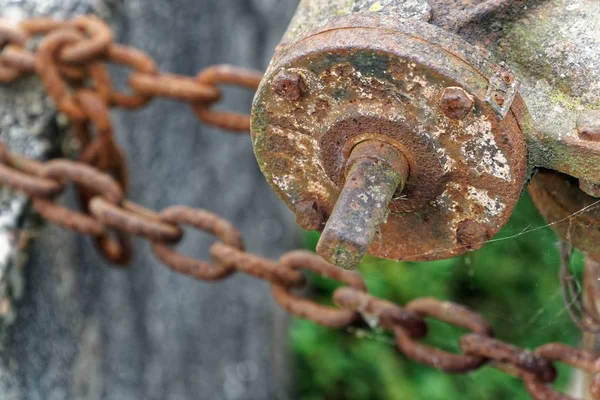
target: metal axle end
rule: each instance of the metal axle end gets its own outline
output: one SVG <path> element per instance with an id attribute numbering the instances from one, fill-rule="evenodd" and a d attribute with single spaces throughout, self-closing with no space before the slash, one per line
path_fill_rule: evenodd
<path id="1" fill-rule="evenodd" d="M 397 148 L 383 141 L 375 140 L 367 140 L 356 145 L 352 150 L 346 166 L 346 179 L 331 216 L 327 222 L 317 246 L 317 252 L 321 257 L 335 265 L 347 269 L 354 269 L 359 265 L 370 246 L 381 223 L 386 220 L 388 213 L 388 206 L 395 193 L 402 190 L 408 176 L 409 169 L 407 160 Z"/>

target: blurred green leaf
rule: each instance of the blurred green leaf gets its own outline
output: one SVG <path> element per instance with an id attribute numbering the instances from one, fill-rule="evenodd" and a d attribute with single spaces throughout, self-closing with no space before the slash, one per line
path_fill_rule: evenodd
<path id="1" fill-rule="evenodd" d="M 547 227 L 526 232 L 545 225 L 528 197 L 524 196 L 509 222 L 497 236 L 481 250 L 461 257 L 427 263 L 405 263 L 366 258 L 360 268 L 370 293 L 403 305 L 417 297 L 431 296 L 464 304 L 482 315 L 494 326 L 497 337 L 522 347 L 533 348 L 549 341 L 559 341 L 574 345 L 578 339 L 578 332 L 568 317 L 560 292 L 558 279 L 559 255 L 556 235 Z M 296 392 L 302 400 L 333 399 L 470 400 L 529 399 L 520 381 L 489 368 L 464 375 L 450 375 L 412 362 L 397 351 L 390 334 L 378 332 L 357 333 L 327 329 L 297 318 L 291 328 L 291 342 L 297 365 Z M 440 322 L 430 322 L 430 332 L 425 342 L 450 351 L 458 352 L 458 339 L 464 331 Z M 311 274 L 312 296 L 325 303 L 331 303 L 331 293 L 339 284 Z M 312 232 L 306 235 L 306 247 L 314 250 L 319 234 Z M 569 375 L 562 373 L 557 387 L 566 387 Z M 577 255 L 574 261 L 575 270 L 581 273 L 582 257 Z"/>

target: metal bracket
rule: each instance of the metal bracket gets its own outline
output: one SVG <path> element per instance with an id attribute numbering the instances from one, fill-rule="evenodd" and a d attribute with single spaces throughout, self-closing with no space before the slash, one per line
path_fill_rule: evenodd
<path id="1" fill-rule="evenodd" d="M 489 80 L 489 85 L 485 100 L 500 120 L 504 119 L 508 113 L 515 98 L 521 83 L 506 67 L 500 66 L 496 66 L 496 71 Z"/>

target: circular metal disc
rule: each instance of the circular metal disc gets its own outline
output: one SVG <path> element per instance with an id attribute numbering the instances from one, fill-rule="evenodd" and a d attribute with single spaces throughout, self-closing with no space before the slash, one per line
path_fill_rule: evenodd
<path id="1" fill-rule="evenodd" d="M 383 258 L 405 260 L 428 260 L 451 257 L 480 247 L 504 225 L 521 194 L 527 171 L 526 148 L 522 134 L 512 111 L 501 121 L 485 100 L 493 67 L 476 50 L 444 31 L 424 23 L 353 16 L 337 20 L 282 47 L 274 59 L 255 99 L 252 126 L 253 145 L 260 166 L 269 183 L 294 212 L 301 213 L 306 201 L 315 201 L 326 216 L 331 213 L 343 182 L 342 172 L 349 152 L 356 143 L 371 138 L 384 140 L 400 149 L 410 164 L 410 174 L 404 191 L 393 200 L 387 222 L 382 224 L 369 253 Z M 440 98 L 447 87 L 463 88 L 473 100 L 473 109 L 461 121 L 446 117 L 440 107 Z M 299 74 L 305 86 L 302 95 L 293 100 L 279 97 L 274 88 L 274 79 L 281 70 Z M 460 240 L 461 229 L 468 240 Z"/>

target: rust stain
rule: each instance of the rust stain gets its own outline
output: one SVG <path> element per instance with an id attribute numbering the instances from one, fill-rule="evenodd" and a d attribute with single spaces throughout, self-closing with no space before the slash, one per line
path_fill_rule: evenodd
<path id="1" fill-rule="evenodd" d="M 371 140 L 383 141 L 397 149 L 408 162 L 410 173 L 402 191 L 394 192 L 386 218 L 376 231 L 368 253 L 384 258 L 416 261 L 446 258 L 480 247 L 471 234 L 458 234 L 461 222 L 471 221 L 481 227 L 480 241 L 493 237 L 507 220 L 522 192 L 528 171 L 526 143 L 515 114 L 509 111 L 503 119 L 488 98 L 490 90 L 497 91 L 498 85 L 514 88 L 517 83 L 511 74 L 496 66 L 482 53 L 444 31 L 419 21 L 400 21 L 392 9 L 375 12 L 349 13 L 304 27 L 303 31 L 286 37 L 277 51 L 255 98 L 253 110 L 252 139 L 259 166 L 269 182 L 306 228 L 321 230 L 334 211 L 346 180 L 346 165 L 353 148 L 359 143 Z M 352 255 L 360 254 L 364 246 L 363 239 Z M 375 211 L 369 205 L 362 205 L 366 214 Z M 300 4 L 299 13 L 303 12 L 307 2 Z"/>

